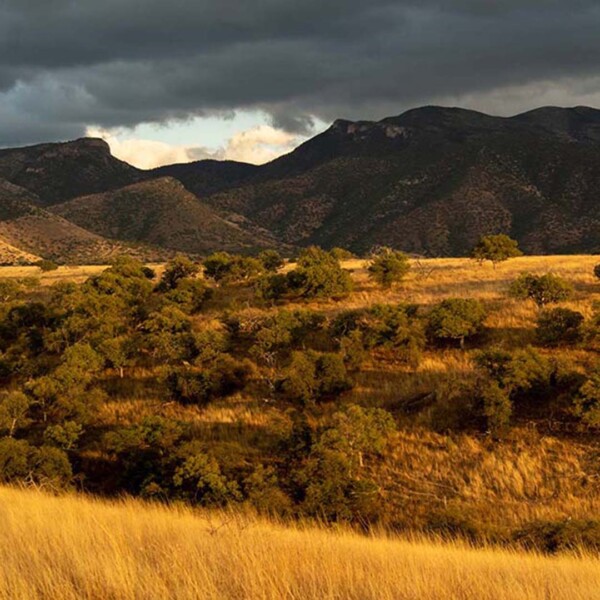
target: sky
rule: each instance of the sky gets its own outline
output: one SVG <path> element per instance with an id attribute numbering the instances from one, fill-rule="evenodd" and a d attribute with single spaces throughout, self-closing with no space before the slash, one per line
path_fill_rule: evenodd
<path id="1" fill-rule="evenodd" d="M 105 138 L 116 156 L 144 168 L 205 158 L 226 159 L 262 163 L 284 153 L 325 128 L 336 118 L 375 120 L 427 104 L 458 106 L 506 116 L 545 105 L 600 107 L 600 2 L 593 0 L 0 0 L 0 147 L 73 139 L 87 134 Z"/>

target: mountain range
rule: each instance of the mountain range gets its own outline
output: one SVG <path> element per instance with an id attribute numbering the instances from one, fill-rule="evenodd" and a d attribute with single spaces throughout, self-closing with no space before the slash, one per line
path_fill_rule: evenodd
<path id="1" fill-rule="evenodd" d="M 600 110 L 585 107 L 567 108 L 544 107 L 512 117 L 496 117 L 458 108 L 424 107 L 378 121 L 335 121 L 331 127 L 286 155 L 262 166 L 229 161 L 206 160 L 143 171 L 114 158 L 104 140 L 89 139 L 0 150 L 0 263 L 29 262 L 43 256 L 62 262 L 104 262 L 119 253 L 129 252 L 148 260 L 161 260 L 179 251 L 200 255 L 219 250 L 250 253 L 270 246 L 288 251 L 314 243 L 326 247 L 341 246 L 362 254 L 377 245 L 389 245 L 413 253 L 431 256 L 465 255 L 482 234 L 506 233 L 518 240 L 525 253 L 600 253 Z"/>

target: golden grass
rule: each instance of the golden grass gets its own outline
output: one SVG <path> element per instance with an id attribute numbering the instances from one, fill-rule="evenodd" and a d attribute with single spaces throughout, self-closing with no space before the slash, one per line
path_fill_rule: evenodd
<path id="1" fill-rule="evenodd" d="M 15 600 L 160 600 L 164 599 L 257 600 L 371 600 L 487 600 L 593 600 L 600 589 L 600 559 L 587 555 L 550 557 L 508 550 L 472 549 L 465 545 L 361 536 L 344 530 L 327 530 L 301 525 L 285 526 L 238 513 L 198 513 L 188 508 L 148 505 L 131 500 L 108 502 L 73 496 L 54 497 L 35 491 L 0 488 L 0 598 Z"/>

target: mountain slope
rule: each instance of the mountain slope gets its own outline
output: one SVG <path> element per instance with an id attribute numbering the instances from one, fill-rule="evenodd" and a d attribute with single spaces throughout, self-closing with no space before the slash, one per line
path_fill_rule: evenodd
<path id="1" fill-rule="evenodd" d="M 44 144 L 22 148 L 0 150 L 0 177 L 36 194 L 38 198 L 37 203 L 41 206 L 48 206 L 78 196 L 115 189 L 143 179 L 143 172 L 113 157 L 107 143 L 99 139 L 86 138 L 65 143 Z"/>
<path id="2" fill-rule="evenodd" d="M 37 206 L 39 199 L 32 193 L 4 180 L 0 179 L 0 240 L 2 247 L 1 255 L 3 264 L 12 264 L 35 261 L 39 257 L 54 259 L 60 262 L 79 263 L 92 263 L 105 262 L 115 255 L 126 252 L 151 257 L 161 257 L 165 252 L 127 248 L 124 244 L 105 239 Z"/>
<path id="3" fill-rule="evenodd" d="M 244 229 L 244 219 L 237 223 L 225 219 L 183 187 L 181 183 L 170 177 L 158 179 L 131 185 L 112 192 L 82 197 L 51 207 L 54 213 L 100 235 L 129 242 L 142 242 L 169 249 L 193 253 L 207 253 L 215 250 L 248 251 L 278 244 L 268 233 L 255 228 L 251 231 Z"/>
<path id="4" fill-rule="evenodd" d="M 212 195 L 205 200 L 217 208 L 235 211 L 262 224 L 289 244 L 343 245 L 360 252 L 382 242 L 410 251 L 434 255 L 465 254 L 481 234 L 505 232 L 517 238 L 526 251 L 538 253 L 598 252 L 600 243 L 600 111 L 586 108 L 565 109 L 545 108 L 511 118 L 492 117 L 468 110 L 427 107 L 377 122 L 336 121 L 330 129 L 297 148 L 294 152 L 265 166 L 247 184 Z"/>
<path id="5" fill-rule="evenodd" d="M 260 169 L 257 165 L 232 161 L 203 160 L 194 162 L 170 165 L 157 168 L 148 172 L 147 176 L 151 178 L 169 176 L 178 180 L 190 191 L 200 198 L 241 184 L 257 174 Z"/>

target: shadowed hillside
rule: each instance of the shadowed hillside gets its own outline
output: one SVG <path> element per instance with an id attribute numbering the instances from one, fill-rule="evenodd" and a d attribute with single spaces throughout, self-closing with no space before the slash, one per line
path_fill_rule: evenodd
<path id="1" fill-rule="evenodd" d="M 188 191 L 175 179 L 168 177 L 132 185 L 113 192 L 78 198 L 51 208 L 57 214 L 79 225 L 106 237 L 128 241 L 142 242 L 165 248 L 194 253 L 206 253 L 215 249 L 232 250 L 252 250 L 277 244 L 266 232 L 253 234 L 244 228 L 244 219 L 239 223 L 226 220 Z"/>
<path id="2" fill-rule="evenodd" d="M 300 146 L 294 152 L 262 167 L 251 183 L 217 194 L 207 200 L 216 206 L 239 212 L 266 225 L 288 243 L 347 247 L 362 252 L 377 244 L 388 244 L 410 251 L 434 255 L 465 255 L 481 234 L 504 232 L 518 239 L 525 250 L 532 253 L 568 253 L 600 250 L 600 205 L 597 200 L 600 187 L 600 111 L 586 108 L 565 109 L 545 108 L 511 118 L 498 118 L 460 109 L 425 107 L 377 122 L 336 121 L 329 130 Z"/>

